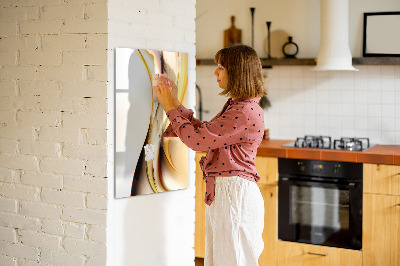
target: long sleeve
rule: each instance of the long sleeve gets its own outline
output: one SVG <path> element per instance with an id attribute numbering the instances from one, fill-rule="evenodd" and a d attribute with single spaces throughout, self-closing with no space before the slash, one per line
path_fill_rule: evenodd
<path id="1" fill-rule="evenodd" d="M 198 151 L 204 151 L 210 149 L 225 147 L 236 143 L 245 142 L 243 138 L 245 130 L 248 130 L 247 125 L 243 122 L 248 120 L 246 113 L 241 110 L 233 108 L 225 110 L 222 115 L 209 122 L 204 122 L 199 124 L 199 120 L 195 119 L 192 123 L 189 118 L 185 118 L 178 109 L 172 109 L 166 114 L 171 122 L 171 128 L 182 141 L 186 145 L 193 150 Z"/>
<path id="2" fill-rule="evenodd" d="M 201 125 L 202 122 L 198 119 L 194 118 L 193 115 L 194 114 L 193 110 L 185 108 L 181 103 L 177 109 L 180 115 L 189 120 L 192 124 L 196 128 Z M 177 137 L 177 136 L 172 128 L 172 124 L 170 124 L 166 129 L 163 134 L 162 136 L 165 137 Z"/>

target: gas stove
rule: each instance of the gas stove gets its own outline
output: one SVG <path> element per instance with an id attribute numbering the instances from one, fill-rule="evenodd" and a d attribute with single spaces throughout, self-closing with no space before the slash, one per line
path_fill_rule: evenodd
<path id="1" fill-rule="evenodd" d="M 295 142 L 289 143 L 282 146 L 288 147 L 305 148 L 329 149 L 351 151 L 363 151 L 372 147 L 369 142 L 369 138 L 359 138 L 343 137 L 332 141 L 332 138 L 329 136 L 317 136 L 307 135 L 303 137 L 298 137 Z"/>

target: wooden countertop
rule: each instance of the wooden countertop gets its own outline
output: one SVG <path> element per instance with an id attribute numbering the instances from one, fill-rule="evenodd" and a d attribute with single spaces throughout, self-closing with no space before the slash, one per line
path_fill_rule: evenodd
<path id="1" fill-rule="evenodd" d="M 293 140 L 263 140 L 257 151 L 257 155 L 262 156 L 299 159 L 320 160 L 332 161 L 366 163 L 385 164 L 394 165 L 400 165 L 400 145 L 376 145 L 369 149 L 362 152 L 352 151 L 330 150 L 321 149 L 303 148 L 282 147 L 282 145 L 295 141 Z"/>

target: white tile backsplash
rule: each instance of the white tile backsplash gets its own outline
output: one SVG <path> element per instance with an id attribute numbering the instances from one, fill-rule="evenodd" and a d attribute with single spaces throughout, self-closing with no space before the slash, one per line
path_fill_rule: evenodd
<path id="1" fill-rule="evenodd" d="M 322 71 L 313 71 L 313 66 L 275 66 L 271 69 L 263 70 L 267 77 L 265 81 L 269 97 L 272 107 L 264 111 L 266 128 L 270 128 L 270 137 L 276 139 L 294 139 L 305 134 L 326 135 L 330 136 L 334 139 L 342 137 L 370 137 L 371 143 L 390 144 L 400 144 L 400 66 L 375 66 L 357 65 L 358 71 L 338 71 L 334 72 Z M 220 90 L 213 74 L 214 66 L 198 66 L 196 83 L 201 87 L 203 98 L 203 110 L 209 110 L 208 114 L 203 114 L 203 120 L 210 120 L 221 108 L 228 98 L 218 95 Z"/>

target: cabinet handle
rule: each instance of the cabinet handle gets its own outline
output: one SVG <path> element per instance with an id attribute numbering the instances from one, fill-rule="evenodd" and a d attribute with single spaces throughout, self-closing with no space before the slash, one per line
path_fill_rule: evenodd
<path id="1" fill-rule="evenodd" d="M 397 206 L 400 206 L 400 204 L 397 204 Z"/>
<path id="2" fill-rule="evenodd" d="M 322 254 L 318 253 L 308 252 L 308 254 L 313 255 L 324 256 L 328 256 L 328 254 Z"/>

